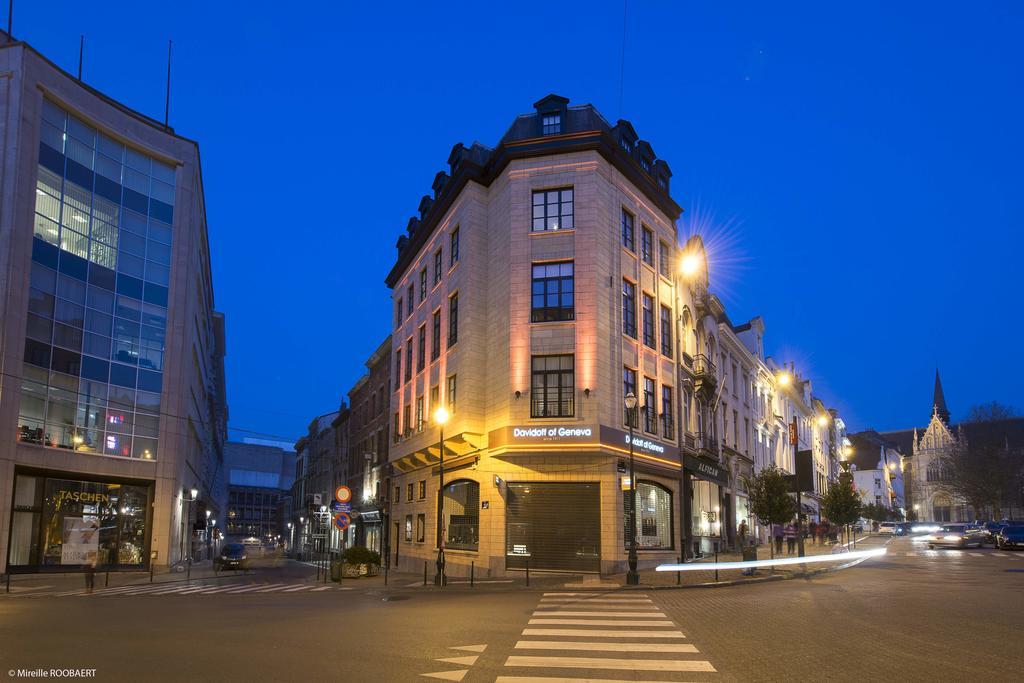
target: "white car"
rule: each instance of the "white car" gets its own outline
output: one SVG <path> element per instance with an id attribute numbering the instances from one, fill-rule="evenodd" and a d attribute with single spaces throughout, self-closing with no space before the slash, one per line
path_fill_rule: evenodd
<path id="1" fill-rule="evenodd" d="M 885 534 L 894 535 L 896 532 L 896 522 L 883 522 L 879 524 L 878 533 L 881 534 Z"/>

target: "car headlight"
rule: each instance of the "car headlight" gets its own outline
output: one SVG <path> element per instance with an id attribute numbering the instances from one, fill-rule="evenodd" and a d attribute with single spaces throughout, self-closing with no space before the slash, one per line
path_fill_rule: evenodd
<path id="1" fill-rule="evenodd" d="M 246 560 L 247 559 L 247 555 L 243 555 L 239 558 L 242 560 Z"/>

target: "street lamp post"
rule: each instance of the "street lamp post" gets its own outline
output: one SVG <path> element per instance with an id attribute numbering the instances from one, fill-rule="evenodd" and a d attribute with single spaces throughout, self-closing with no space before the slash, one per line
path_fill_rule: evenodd
<path id="1" fill-rule="evenodd" d="M 630 507 L 631 518 L 630 529 L 630 541 L 628 553 L 628 570 L 626 580 L 628 585 L 639 585 L 637 550 L 637 516 L 636 489 L 633 436 L 633 423 L 636 415 L 637 397 L 630 391 L 624 399 L 625 405 L 628 412 L 629 446 Z"/>
<path id="2" fill-rule="evenodd" d="M 436 562 L 436 573 L 434 579 L 434 585 L 443 587 L 447 584 L 447 578 L 445 572 L 444 540 L 443 527 L 443 501 L 444 479 L 444 425 L 450 416 L 448 412 L 442 405 L 434 412 L 434 418 L 439 427 L 440 448 L 439 459 L 439 486 L 437 502 L 437 519 L 436 540 L 438 551 Z"/>
<path id="3" fill-rule="evenodd" d="M 190 527 L 192 523 L 191 513 L 192 503 L 198 499 L 198 490 L 193 487 L 190 491 L 191 496 L 188 500 L 186 526 L 185 531 L 188 537 L 187 574 L 187 580 L 190 580 L 190 574 L 192 562 L 192 556 L 193 552 L 192 543 L 192 531 Z"/>

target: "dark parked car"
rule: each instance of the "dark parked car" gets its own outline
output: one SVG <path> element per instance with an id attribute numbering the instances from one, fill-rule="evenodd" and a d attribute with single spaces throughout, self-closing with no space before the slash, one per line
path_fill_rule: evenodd
<path id="1" fill-rule="evenodd" d="M 996 544 L 996 536 L 1002 527 L 1006 526 L 1006 522 L 989 521 L 984 523 L 982 526 L 982 532 L 986 543 L 991 543 L 994 547 Z"/>
<path id="2" fill-rule="evenodd" d="M 246 549 L 244 545 L 239 543 L 231 543 L 224 546 L 219 556 L 214 561 L 215 569 L 242 569 L 244 570 L 248 568 L 248 558 Z"/>
<path id="3" fill-rule="evenodd" d="M 997 533 L 995 537 L 996 547 L 1000 549 L 1007 549 L 1024 547 L 1024 526 L 1003 526 Z"/>

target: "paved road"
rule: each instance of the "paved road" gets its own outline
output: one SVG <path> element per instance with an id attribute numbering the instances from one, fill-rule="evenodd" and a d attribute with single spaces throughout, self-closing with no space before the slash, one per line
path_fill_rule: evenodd
<path id="1" fill-rule="evenodd" d="M 49 595 L 34 599 L 0 598 L 0 677 L 10 668 L 96 667 L 98 680 L 229 680 L 292 681 L 296 680 L 393 681 L 461 680 L 467 682 L 558 683 L 562 681 L 931 680 L 1017 680 L 1024 667 L 1024 649 L 1015 643 L 1024 625 L 1024 553 L 984 551 L 928 551 L 903 538 L 890 543 L 888 556 L 845 571 L 808 579 L 714 589 L 585 591 L 572 589 L 510 590 L 497 586 L 416 589 L 366 590 L 354 585 L 315 593 L 312 582 L 226 579 L 218 586 L 131 594 L 127 591 L 79 595 Z"/>

